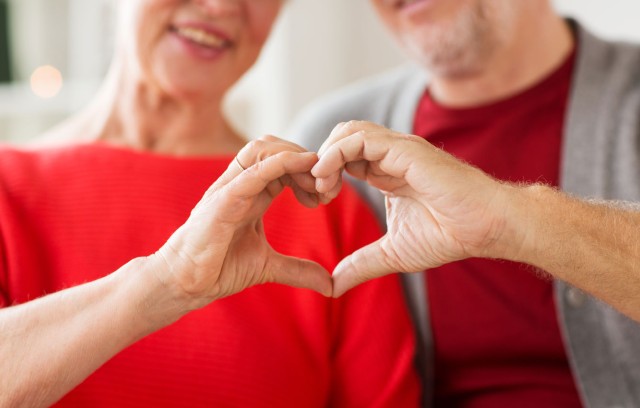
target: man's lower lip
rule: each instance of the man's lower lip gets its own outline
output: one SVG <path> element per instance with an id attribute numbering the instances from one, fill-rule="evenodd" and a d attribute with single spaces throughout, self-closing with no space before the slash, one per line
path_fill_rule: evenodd
<path id="1" fill-rule="evenodd" d="M 227 49 L 227 47 L 219 48 L 213 48 L 200 45 L 182 36 L 175 32 L 170 33 L 176 42 L 177 41 L 185 50 L 187 52 L 191 55 L 203 59 L 210 60 L 215 59 L 224 53 Z"/>

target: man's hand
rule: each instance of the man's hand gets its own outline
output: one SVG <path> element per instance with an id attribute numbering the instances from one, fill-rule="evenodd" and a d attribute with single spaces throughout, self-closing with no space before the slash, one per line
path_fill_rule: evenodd
<path id="1" fill-rule="evenodd" d="M 365 122 L 351 122 L 337 126 L 319 151 L 320 159 L 311 172 L 317 179 L 317 191 L 331 198 L 337 195 L 341 186 L 341 171 L 344 167 L 349 174 L 381 190 L 386 195 L 387 234 L 377 242 L 361 249 L 343 260 L 334 271 L 334 296 L 338 297 L 351 288 L 365 281 L 394 272 L 415 272 L 439 266 L 446 263 L 474 256 L 499 257 L 501 249 L 496 243 L 506 233 L 502 219 L 507 208 L 504 201 L 504 190 L 510 188 L 489 177 L 479 170 L 463 163 L 419 137 L 397 133 L 377 125 Z"/>
<path id="2" fill-rule="evenodd" d="M 174 288 L 181 296 L 186 297 L 187 309 L 202 307 L 216 299 L 233 294 L 254 285 L 271 282 L 312 289 L 326 296 L 331 296 L 332 284 L 329 273 L 317 263 L 281 255 L 271 248 L 265 237 L 262 221 L 263 215 L 275 197 L 287 186 L 291 186 L 298 200 L 306 206 L 313 207 L 318 204 L 319 198 L 315 188 L 315 179 L 309 172 L 318 160 L 316 153 L 310 153 L 292 143 L 269 136 L 248 144 L 238 155 L 226 171 L 206 193 L 185 224 L 175 232 L 169 240 L 155 255 L 162 260 L 159 276 L 160 280 Z"/>

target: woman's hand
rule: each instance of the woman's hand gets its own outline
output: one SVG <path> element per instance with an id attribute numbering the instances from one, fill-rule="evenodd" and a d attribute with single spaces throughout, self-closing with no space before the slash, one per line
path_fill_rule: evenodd
<path id="1" fill-rule="evenodd" d="M 311 173 L 317 177 L 317 190 L 331 198 L 337 195 L 341 186 L 341 172 L 344 167 L 353 176 L 381 190 L 386 195 L 387 234 L 377 242 L 361 249 L 343 260 L 334 271 L 334 296 L 339 296 L 351 288 L 367 280 L 395 272 L 417 272 L 450 262 L 474 256 L 493 256 L 494 244 L 504 231 L 501 215 L 505 210 L 503 190 L 507 187 L 474 168 L 463 163 L 419 137 L 397 133 L 383 127 L 367 122 L 351 122 L 337 126 L 319 152 L 320 160 Z"/>
<path id="2" fill-rule="evenodd" d="M 216 299 L 231 295 L 251 286 L 269 282 L 275 282 L 297 287 L 312 289 L 326 296 L 332 296 L 332 282 L 329 273 L 321 266 L 313 262 L 281 255 L 271 248 L 265 237 L 262 220 L 263 215 L 273 200 L 286 186 L 290 186 L 301 203 L 310 207 L 317 206 L 319 199 L 315 187 L 315 179 L 309 172 L 318 160 L 316 154 L 307 152 L 300 146 L 269 136 L 250 143 L 243 148 L 222 176 L 213 184 L 193 211 L 185 224 L 177 230 L 155 256 L 161 260 L 158 275 L 161 281 L 174 289 L 186 300 L 188 309 L 201 307 Z"/>

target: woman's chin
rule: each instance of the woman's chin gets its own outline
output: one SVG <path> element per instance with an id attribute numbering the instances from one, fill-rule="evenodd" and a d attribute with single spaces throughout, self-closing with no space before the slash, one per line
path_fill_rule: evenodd
<path id="1" fill-rule="evenodd" d="M 171 98 L 184 101 L 192 101 L 200 103 L 204 101 L 214 102 L 223 100 L 225 94 L 231 87 L 237 78 L 236 75 L 226 75 L 222 72 L 217 72 L 210 70 L 200 70 L 187 66 L 167 66 L 163 69 L 158 67 L 162 65 L 156 65 L 153 76 L 155 77 L 155 83 L 162 93 Z"/>

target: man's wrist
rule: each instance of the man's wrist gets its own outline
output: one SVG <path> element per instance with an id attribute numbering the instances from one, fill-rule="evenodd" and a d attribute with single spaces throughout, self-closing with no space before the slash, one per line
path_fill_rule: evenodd
<path id="1" fill-rule="evenodd" d="M 545 242 L 550 239 L 547 228 L 555 203 L 558 198 L 557 191 L 552 187 L 541 184 L 522 185 L 508 185 L 510 197 L 505 217 L 504 252 L 503 259 L 540 266 L 540 257 L 545 251 Z"/>

